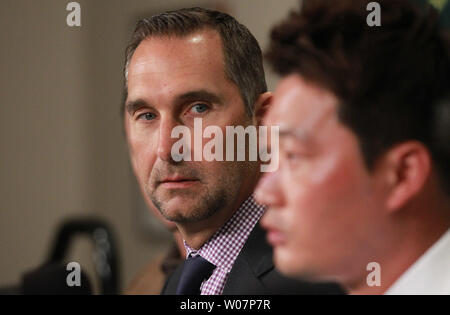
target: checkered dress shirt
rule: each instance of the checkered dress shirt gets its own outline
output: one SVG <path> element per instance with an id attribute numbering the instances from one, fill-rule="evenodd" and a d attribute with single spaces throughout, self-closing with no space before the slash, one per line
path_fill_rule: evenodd
<path id="1" fill-rule="evenodd" d="M 183 242 L 186 249 L 187 257 L 200 255 L 205 259 L 216 266 L 210 278 L 202 283 L 201 288 L 201 295 L 221 295 L 223 291 L 227 278 L 238 255 L 245 243 L 250 233 L 264 212 L 265 207 L 255 203 L 253 196 L 250 196 L 240 207 L 230 219 L 212 236 L 210 240 L 206 243 L 198 250 L 193 249 Z"/>

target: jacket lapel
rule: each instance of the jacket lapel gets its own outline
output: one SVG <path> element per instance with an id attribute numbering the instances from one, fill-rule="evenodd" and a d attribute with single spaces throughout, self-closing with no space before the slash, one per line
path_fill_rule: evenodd
<path id="1" fill-rule="evenodd" d="M 267 290 L 259 279 L 260 277 L 274 268 L 272 257 L 272 249 L 265 239 L 265 231 L 260 227 L 259 223 L 257 223 L 250 234 L 248 239 L 237 258 L 233 266 L 224 288 L 223 294 L 240 294 L 240 292 L 254 292 L 254 294 L 262 293 Z"/>

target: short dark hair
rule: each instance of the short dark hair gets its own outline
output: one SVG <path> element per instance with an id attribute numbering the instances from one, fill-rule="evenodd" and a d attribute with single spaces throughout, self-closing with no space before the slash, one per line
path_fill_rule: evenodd
<path id="1" fill-rule="evenodd" d="M 215 29 L 218 32 L 222 40 L 225 69 L 226 76 L 238 86 L 241 96 L 246 107 L 246 111 L 250 116 L 254 111 L 253 105 L 260 94 L 266 92 L 267 88 L 263 66 L 262 52 L 256 39 L 245 26 L 237 22 L 234 18 L 227 14 L 217 11 L 194 7 L 171 11 L 140 20 L 137 25 L 133 34 L 132 39 L 126 50 L 126 57 L 124 70 L 125 82 L 125 93 L 127 93 L 127 87 L 128 67 L 131 59 L 136 49 L 143 40 L 152 36 L 185 36 L 205 28 Z"/>
<path id="2" fill-rule="evenodd" d="M 444 31 L 439 24 L 437 13 L 430 5 L 424 10 L 407 0 L 380 0 L 381 12 L 381 26 L 369 27 L 367 21 L 369 0 L 305 0 L 299 13 L 293 12 L 280 24 L 272 30 L 270 47 L 266 57 L 280 75 L 295 73 L 310 81 L 331 91 L 338 99 L 338 114 L 340 121 L 356 133 L 367 168 L 373 169 L 376 159 L 395 144 L 411 139 L 418 140 L 427 146 L 438 169 L 441 181 L 446 188 L 450 188 L 450 138 L 450 115 L 441 115 L 437 112 L 446 106 L 444 113 L 450 111 L 450 53 L 448 32 Z M 435 131 L 437 125 L 445 128 L 439 130 L 439 135 Z"/>

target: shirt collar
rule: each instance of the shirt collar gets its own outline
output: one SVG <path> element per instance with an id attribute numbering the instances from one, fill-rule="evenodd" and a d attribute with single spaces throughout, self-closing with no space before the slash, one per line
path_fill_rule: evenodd
<path id="1" fill-rule="evenodd" d="M 450 294 L 450 228 L 441 237 L 438 241 L 433 244 L 406 272 L 402 274 L 400 278 L 389 288 L 385 294 L 389 295 L 420 294 Z"/>
<path id="2" fill-rule="evenodd" d="M 184 240 L 187 257 L 191 256 L 200 255 L 205 259 L 214 264 L 216 267 L 221 268 L 226 272 L 230 271 L 239 253 L 246 241 L 250 233 L 264 212 L 266 207 L 257 204 L 251 195 L 238 209 L 228 221 L 218 230 L 214 234 L 199 250 L 192 249 Z"/>

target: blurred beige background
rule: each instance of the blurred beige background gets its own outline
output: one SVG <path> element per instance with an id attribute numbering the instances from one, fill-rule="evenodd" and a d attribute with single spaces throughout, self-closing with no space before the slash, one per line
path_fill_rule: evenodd
<path id="1" fill-rule="evenodd" d="M 18 283 L 23 273 L 41 264 L 46 258 L 57 227 L 67 217 L 94 216 L 103 219 L 113 227 L 118 243 L 120 259 L 120 280 L 122 290 L 147 262 L 164 251 L 170 238 L 147 212 L 139 195 L 129 162 L 119 112 L 122 95 L 122 70 L 125 48 L 138 18 L 176 8 L 196 6 L 218 8 L 231 14 L 248 27 L 264 49 L 267 45 L 269 31 L 272 25 L 285 16 L 289 10 L 298 7 L 298 0 L 225 0 L 221 1 L 169 0 L 77 0 L 81 7 L 81 27 L 69 27 L 66 23 L 68 1 L 56 0 L 1 0 L 0 5 L 0 86 L 1 91 L 0 124 L 1 168 L 0 193 L 0 286 Z M 88 241 L 81 239 L 72 249 L 70 257 L 90 270 L 92 248 Z M 269 88 L 274 89 L 276 78 L 266 69 Z"/>

